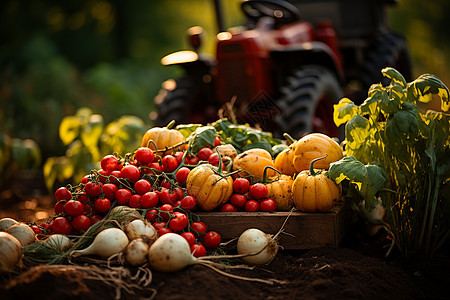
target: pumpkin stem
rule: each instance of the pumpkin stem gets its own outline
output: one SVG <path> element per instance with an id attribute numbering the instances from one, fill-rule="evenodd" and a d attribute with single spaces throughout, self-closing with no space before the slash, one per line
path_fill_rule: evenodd
<path id="1" fill-rule="evenodd" d="M 315 172 L 314 171 L 313 164 L 317 161 L 323 159 L 327 157 L 327 154 L 325 154 L 325 156 L 317 158 L 311 161 L 310 165 L 310 169 L 309 169 L 311 177 L 312 176 L 314 176 L 318 174 Z"/>
<path id="2" fill-rule="evenodd" d="M 267 167 L 266 165 L 263 171 L 263 174 L 262 183 L 267 183 L 269 182 L 267 172 L 268 169 L 271 169 L 275 171 L 280 175 L 282 175 L 280 171 L 273 167 L 268 165 Z"/>
<path id="3" fill-rule="evenodd" d="M 167 129 L 171 129 L 174 125 L 175 124 L 175 120 L 171 120 L 173 121 L 170 121 L 166 127 Z"/>
<path id="4" fill-rule="evenodd" d="M 283 135 L 287 141 L 288 143 L 286 144 L 290 145 L 296 142 L 296 140 L 291 136 L 287 133 L 283 133 Z"/>

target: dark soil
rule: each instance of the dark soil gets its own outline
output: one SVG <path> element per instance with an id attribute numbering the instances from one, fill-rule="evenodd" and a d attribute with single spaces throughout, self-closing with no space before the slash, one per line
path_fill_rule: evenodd
<path id="1" fill-rule="evenodd" d="M 371 238 L 364 237 L 355 226 L 337 249 L 328 247 L 299 251 L 291 251 L 281 250 L 269 266 L 256 268 L 252 270 L 236 269 L 227 270 L 228 273 L 254 278 L 284 280 L 283 284 L 270 284 L 230 278 L 220 274 L 204 266 L 196 265 L 175 273 L 162 273 L 153 271 L 151 284 L 140 288 L 134 288 L 135 295 L 119 289 L 119 284 L 100 280 L 84 270 L 70 265 L 57 267 L 40 266 L 12 274 L 0 274 L 0 299 L 112 299 L 118 295 L 122 299 L 147 299 L 153 297 L 157 299 L 336 299 L 450 299 L 450 261 L 447 255 L 438 255 L 430 261 L 403 258 L 394 250 L 388 258 L 383 257 L 390 242 L 382 232 Z M 32 222 L 39 216 L 52 213 L 52 197 L 37 194 L 26 197 L 16 190 L 3 191 L 0 201 L 0 218 L 7 216 L 26 222 Z M 127 284 L 135 283 L 131 275 L 122 277 Z M 130 270 L 131 274 L 135 274 L 137 270 Z M 93 265 L 84 267 L 89 270 Z"/>

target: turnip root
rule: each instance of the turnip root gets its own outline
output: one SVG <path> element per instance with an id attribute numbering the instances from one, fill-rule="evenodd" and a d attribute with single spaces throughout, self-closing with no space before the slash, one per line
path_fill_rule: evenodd
<path id="1" fill-rule="evenodd" d="M 20 243 L 22 247 L 28 246 L 29 245 L 33 243 L 38 240 L 36 239 L 35 233 L 29 226 L 23 223 L 19 223 L 19 224 L 12 225 L 12 226 L 8 228 L 7 233 L 11 234 L 12 235 L 19 240 Z"/>
<path id="2" fill-rule="evenodd" d="M 173 272 L 178 271 L 192 264 L 196 263 L 197 259 L 192 255 L 187 240 L 180 235 L 173 233 L 167 233 L 156 240 L 151 246 L 148 253 L 149 262 L 151 267 L 158 271 L 167 272 Z"/>
<path id="3" fill-rule="evenodd" d="M 12 225 L 19 224 L 19 222 L 14 219 L 10 218 L 3 218 L 1 219 L 0 220 L 0 231 L 7 231 Z"/>
<path id="4" fill-rule="evenodd" d="M 150 245 L 158 238 L 158 234 L 155 228 L 148 221 L 139 219 L 137 219 L 130 222 L 125 225 L 125 232 L 130 240 L 133 240 L 139 238 L 143 239 L 146 242 Z"/>
<path id="5" fill-rule="evenodd" d="M 138 239 L 134 239 L 129 243 L 124 252 L 127 263 L 133 266 L 137 266 L 142 265 L 147 262 L 149 249 L 150 247 L 148 243 L 146 242 L 141 238 L 136 238 Z"/>
<path id="6" fill-rule="evenodd" d="M 253 265 L 260 265 L 269 264 L 273 260 L 276 255 L 278 251 L 279 246 L 275 238 L 271 235 L 267 234 L 260 230 L 255 228 L 251 228 L 243 232 L 240 236 L 237 243 L 237 250 L 239 254 L 244 255 L 242 258 L 246 263 Z"/>
<path id="7" fill-rule="evenodd" d="M 135 209 L 127 206 L 116 206 L 110 211 L 109 216 L 114 216 L 114 220 L 115 220 L 120 223 L 118 224 L 123 224 L 129 222 L 130 222 L 136 219 L 140 219 L 141 217 L 140 213 Z"/>
<path id="8" fill-rule="evenodd" d="M 22 248 L 21 244 L 17 238 L 8 233 L 4 232 L 0 232 L 0 272 L 7 271 L 12 271 L 20 263 L 22 256 Z"/>
<path id="9" fill-rule="evenodd" d="M 127 235 L 120 229 L 116 228 L 107 228 L 102 231 L 96 236 L 94 240 L 90 246 L 82 250 L 76 250 L 71 253 L 71 256 L 75 257 L 79 256 L 88 255 L 94 255 L 98 256 L 102 258 L 108 258 L 113 255 L 117 254 L 125 250 L 129 242 Z"/>

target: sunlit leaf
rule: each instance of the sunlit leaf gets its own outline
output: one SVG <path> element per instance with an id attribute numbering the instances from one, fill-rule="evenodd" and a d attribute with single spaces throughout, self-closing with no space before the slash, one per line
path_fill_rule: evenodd
<path id="1" fill-rule="evenodd" d="M 333 115 L 333 119 L 337 127 L 347 122 L 353 118 L 353 116 L 357 114 L 358 110 L 358 108 L 350 99 L 346 98 L 342 98 L 339 102 L 338 104 L 333 105 L 334 110 Z"/>
<path id="2" fill-rule="evenodd" d="M 441 80 L 434 75 L 430 74 L 423 74 L 415 80 L 408 85 L 408 98 L 412 101 L 417 101 L 426 103 L 432 101 L 432 95 L 438 95 L 441 99 L 441 107 L 444 111 L 448 111 L 450 107 L 449 100 L 449 90 Z"/>
<path id="3" fill-rule="evenodd" d="M 210 147 L 214 145 L 216 134 L 216 130 L 214 127 L 210 126 L 204 126 L 197 128 L 188 138 L 189 142 L 192 146 L 191 147 L 192 153 L 196 153 L 201 149 L 205 147 Z"/>
<path id="4" fill-rule="evenodd" d="M 176 129 L 180 132 L 181 132 L 185 139 L 186 139 L 198 128 L 202 126 L 202 124 L 179 124 L 181 125 L 177 125 Z"/>
<path id="5" fill-rule="evenodd" d="M 62 121 L 59 127 L 59 136 L 65 146 L 69 145 L 74 140 L 78 137 L 81 123 L 79 118 L 75 116 L 66 116 Z"/>
<path id="6" fill-rule="evenodd" d="M 365 118 L 359 115 L 355 115 L 350 121 L 348 121 L 345 127 L 346 136 L 347 144 L 350 148 L 355 149 L 359 148 L 360 146 L 364 144 L 369 136 L 369 130 L 368 132 L 369 125 L 369 121 Z"/>
<path id="7" fill-rule="evenodd" d="M 388 68 L 385 68 L 381 71 L 384 76 L 391 79 L 393 82 L 400 85 L 404 88 L 408 87 L 407 86 L 407 83 L 405 79 L 402 75 L 400 75 L 402 74 L 395 69 L 390 67 L 386 67 Z"/>

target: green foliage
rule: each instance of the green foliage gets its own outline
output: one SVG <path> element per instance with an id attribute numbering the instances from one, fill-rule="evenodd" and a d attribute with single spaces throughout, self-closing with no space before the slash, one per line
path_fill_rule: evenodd
<path id="1" fill-rule="evenodd" d="M 439 96 L 443 111 L 449 110 L 449 90 L 436 76 L 428 74 L 422 75 L 411 83 L 407 83 L 400 73 L 390 67 L 382 70 L 383 75 L 391 79 L 390 86 L 372 85 L 364 103 L 358 106 L 348 99 L 343 99 L 335 106 L 334 117 L 336 125 L 346 124 L 346 153 L 363 164 L 371 165 L 378 164 L 386 172 L 388 180 L 386 188 L 378 190 L 384 204 L 388 210 L 388 222 L 395 237 L 398 248 L 406 255 L 418 251 L 427 256 L 432 256 L 446 240 L 450 233 L 450 228 L 446 222 L 450 216 L 448 212 L 449 193 L 445 193 L 450 183 L 450 115 L 433 111 L 422 113 L 417 106 L 421 102 L 429 102 L 433 96 Z M 362 166 L 355 166 L 358 162 L 347 158 L 352 165 L 351 169 L 363 171 Z M 342 169 L 334 173 L 335 178 L 340 178 Z M 364 195 L 370 202 L 373 193 Z M 373 181 L 375 176 L 368 174 L 368 178 Z M 346 173 L 347 179 L 356 180 Z M 361 178 L 365 180 L 366 176 L 360 174 Z M 379 189 L 379 184 L 374 189 Z"/>
<path id="2" fill-rule="evenodd" d="M 64 181 L 80 182 L 83 176 L 89 174 L 90 170 L 99 168 L 99 163 L 102 157 L 108 154 L 115 153 L 121 154 L 133 151 L 140 145 L 142 137 L 147 128 L 143 121 L 137 117 L 133 116 L 123 116 L 105 126 L 101 115 L 97 114 L 93 114 L 89 108 L 80 108 L 74 116 L 68 116 L 63 119 L 59 127 L 59 135 L 64 145 L 68 147 L 65 156 L 47 158 L 43 171 L 47 188 L 50 192 L 56 182 L 66 182 Z"/>

